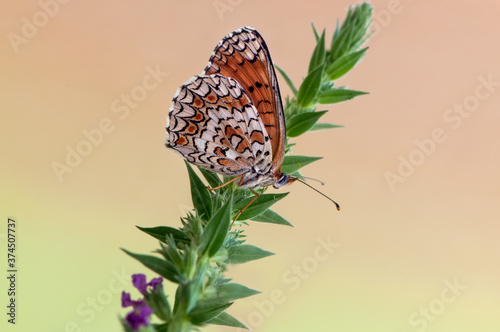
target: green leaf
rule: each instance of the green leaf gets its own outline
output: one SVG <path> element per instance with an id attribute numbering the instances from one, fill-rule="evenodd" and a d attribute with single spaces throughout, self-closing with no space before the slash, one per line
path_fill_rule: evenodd
<path id="1" fill-rule="evenodd" d="M 317 123 L 309 130 L 312 131 L 317 131 L 322 130 L 335 128 L 344 127 L 343 125 L 337 125 L 329 123 Z"/>
<path id="2" fill-rule="evenodd" d="M 189 312 L 200 303 L 199 298 L 202 294 L 203 285 L 207 276 L 207 269 L 208 265 L 206 261 L 205 263 L 199 263 L 196 269 L 195 274 L 187 286 L 185 295 L 186 301 L 186 312 Z"/>
<path id="3" fill-rule="evenodd" d="M 339 19 L 337 19 L 336 24 L 335 30 L 333 35 L 332 38 L 332 44 L 331 42 L 332 46 L 334 42 L 338 37 L 339 33 Z"/>
<path id="4" fill-rule="evenodd" d="M 293 227 L 294 226 L 285 219 L 275 212 L 269 209 L 263 213 L 258 216 L 251 219 L 252 221 L 268 223 L 284 225 Z"/>
<path id="5" fill-rule="evenodd" d="M 181 278 L 179 273 L 175 266 L 170 262 L 164 260 L 155 256 L 136 254 L 122 248 L 123 251 L 132 257 L 136 259 L 144 265 L 161 276 L 173 282 L 178 283 L 180 282 Z"/>
<path id="6" fill-rule="evenodd" d="M 308 108 L 314 103 L 314 99 L 318 93 L 322 78 L 325 66 L 326 65 L 322 64 L 308 74 L 302 83 L 297 94 L 297 102 L 300 107 L 304 108 Z"/>
<path id="7" fill-rule="evenodd" d="M 270 256 L 275 254 L 264 250 L 252 245 L 248 244 L 241 244 L 243 245 L 234 246 L 230 247 L 228 251 L 228 262 L 231 264 L 240 264 Z"/>
<path id="8" fill-rule="evenodd" d="M 231 220 L 232 202 L 232 196 L 225 202 L 225 203 L 213 216 L 207 224 L 203 232 L 200 243 L 200 252 L 203 254 L 207 253 L 210 258 L 217 253 L 217 252 L 222 246 L 228 233 Z"/>
<path id="9" fill-rule="evenodd" d="M 160 243 L 162 249 L 157 251 L 166 259 L 166 260 L 171 262 L 172 263 L 180 270 L 182 269 L 183 265 L 184 262 L 179 250 L 177 247 L 173 238 L 169 237 L 167 240 L 167 245 Z"/>
<path id="10" fill-rule="evenodd" d="M 358 49 L 367 38 L 366 36 L 370 23 L 372 12 L 372 6 L 367 3 L 363 3 L 363 4 L 349 8 L 345 19 L 340 28 L 334 35 L 332 39 L 331 48 L 329 54 L 330 61 L 333 62 L 345 54 L 349 53 Z"/>
<path id="11" fill-rule="evenodd" d="M 316 157 L 292 155 L 293 156 L 285 156 L 282 164 L 281 171 L 287 174 L 291 174 L 297 171 L 301 168 L 315 161 L 322 159 L 322 157 Z"/>
<path id="12" fill-rule="evenodd" d="M 185 162 L 188 169 L 189 176 L 190 180 L 191 189 L 191 193 L 193 204 L 200 217 L 204 217 L 207 221 L 212 215 L 211 196 L 208 190 L 205 185 L 191 167 L 188 162 Z"/>
<path id="13" fill-rule="evenodd" d="M 156 291 L 150 293 L 144 294 L 148 304 L 153 310 L 155 314 L 159 318 L 164 321 L 169 321 L 172 317 L 172 311 L 169 304 L 168 300 L 164 293 L 163 287 L 157 287 Z"/>
<path id="14" fill-rule="evenodd" d="M 288 120 L 286 125 L 287 133 L 287 137 L 296 137 L 301 135 L 311 129 L 321 116 L 322 116 L 328 111 L 321 111 L 317 112 L 307 112 L 298 114 L 292 117 Z"/>
<path id="15" fill-rule="evenodd" d="M 345 21 L 344 21 L 335 39 L 332 39 L 332 44 L 329 53 L 330 62 L 333 62 L 340 57 L 346 52 L 349 37 L 346 35 L 350 32 L 345 29 Z"/>
<path id="16" fill-rule="evenodd" d="M 315 69 L 324 64 L 326 55 L 325 48 L 325 31 L 324 29 L 320 38 L 317 42 L 316 46 L 311 57 L 310 63 L 309 64 L 308 73 L 312 72 Z"/>
<path id="17" fill-rule="evenodd" d="M 327 76 L 329 80 L 335 80 L 341 77 L 351 70 L 364 56 L 368 48 L 368 47 L 364 48 L 364 49 L 351 53 L 346 54 L 337 59 L 327 67 L 325 71 Z"/>
<path id="18" fill-rule="evenodd" d="M 135 226 L 140 230 L 166 244 L 166 238 L 169 234 L 173 237 L 176 242 L 189 243 L 190 241 L 188 237 L 181 231 L 175 228 L 170 227 L 166 226 L 161 226 L 149 228 L 139 227 L 141 226 Z"/>
<path id="19" fill-rule="evenodd" d="M 245 220 L 253 218 L 261 214 L 262 213 L 275 203 L 283 198 L 289 194 L 287 193 L 283 193 L 279 194 L 277 193 L 275 194 L 262 194 L 248 207 L 241 213 L 237 220 Z M 249 197 L 235 204 L 234 209 L 239 210 L 243 209 L 254 197 Z"/>
<path id="20" fill-rule="evenodd" d="M 222 312 L 221 314 L 210 320 L 207 323 L 215 325 L 227 326 L 240 328 L 247 329 L 248 331 L 248 327 L 247 327 L 242 323 L 232 316 L 226 312 Z"/>
<path id="21" fill-rule="evenodd" d="M 231 303 L 224 303 L 208 304 L 209 301 L 203 301 L 206 302 L 200 305 L 201 300 L 197 306 L 193 308 L 189 314 L 190 321 L 196 325 L 200 325 L 209 321 L 215 318 L 219 315 L 225 310 L 233 304 Z"/>
<path id="22" fill-rule="evenodd" d="M 287 83 L 291 90 L 295 97 L 297 94 L 297 90 L 293 83 L 291 79 L 285 71 L 281 68 L 276 65 L 275 64 L 275 68 L 278 70 L 285 80 L 286 84 Z"/>
<path id="23" fill-rule="evenodd" d="M 318 33 L 313 22 L 311 22 L 312 27 L 316 42 L 320 39 L 318 38 L 320 38 Z"/>
<path id="24" fill-rule="evenodd" d="M 344 89 L 339 89 L 333 88 L 323 92 L 318 96 L 318 102 L 321 104 L 332 104 L 341 102 L 352 99 L 357 96 L 367 94 L 366 92 Z"/>
<path id="25" fill-rule="evenodd" d="M 212 188 L 222 185 L 222 182 L 217 174 L 211 171 L 201 167 L 198 167 L 199 170 Z"/>
<path id="26" fill-rule="evenodd" d="M 170 323 L 154 324 L 154 323 L 147 326 L 150 327 L 152 329 L 151 332 L 167 332 L 170 325 Z M 143 332 L 142 330 L 144 327 L 140 329 L 139 332 Z M 144 332 L 148 332 L 150 331 L 146 331 Z M 133 331 L 136 332 L 138 331 Z"/>
<path id="27" fill-rule="evenodd" d="M 236 283 L 226 283 L 217 288 L 217 299 L 227 302 L 255 295 L 260 293 L 259 291 L 252 289 L 240 284 Z"/>

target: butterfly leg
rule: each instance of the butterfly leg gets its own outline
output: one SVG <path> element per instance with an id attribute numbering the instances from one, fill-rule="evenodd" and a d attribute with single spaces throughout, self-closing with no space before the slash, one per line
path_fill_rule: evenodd
<path id="1" fill-rule="evenodd" d="M 240 210 L 238 214 L 234 219 L 231 225 L 231 228 L 234 223 L 245 210 L 260 196 L 260 194 L 251 188 L 248 189 L 254 194 L 254 196 L 250 202 L 242 209 Z"/>
<path id="2" fill-rule="evenodd" d="M 214 187 L 207 187 L 208 190 L 216 190 L 225 186 L 235 181 L 243 178 L 244 174 L 240 174 L 242 175 L 237 176 L 234 178 L 218 186 Z"/>
<path id="3" fill-rule="evenodd" d="M 234 223 L 245 210 L 261 195 L 258 192 L 251 188 L 248 189 L 254 194 L 254 196 L 250 202 L 242 209 L 239 212 L 232 222 L 230 227 L 232 227 Z M 216 190 L 225 186 L 237 180 L 239 180 L 243 179 L 244 175 L 245 174 L 242 174 L 218 186 L 214 187 L 207 187 L 208 190 Z"/>

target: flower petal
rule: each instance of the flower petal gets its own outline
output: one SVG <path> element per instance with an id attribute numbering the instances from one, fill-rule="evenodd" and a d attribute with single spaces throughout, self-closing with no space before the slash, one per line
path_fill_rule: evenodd
<path id="1" fill-rule="evenodd" d="M 147 293 L 147 289 L 146 276 L 143 274 L 136 274 L 132 275 L 132 282 L 135 288 L 136 288 L 143 294 Z"/>

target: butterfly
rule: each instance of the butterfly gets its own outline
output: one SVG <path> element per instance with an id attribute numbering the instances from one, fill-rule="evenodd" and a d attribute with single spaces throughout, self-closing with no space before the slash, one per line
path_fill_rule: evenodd
<path id="1" fill-rule="evenodd" d="M 178 89 L 172 101 L 167 121 L 167 133 L 166 146 L 179 152 L 188 162 L 224 175 L 235 176 L 230 182 L 237 181 L 240 188 L 249 188 L 255 196 L 254 201 L 259 195 L 253 188 L 272 186 L 276 189 L 289 184 L 299 178 L 281 172 L 286 146 L 286 132 L 284 111 L 277 78 L 267 45 L 258 31 L 249 27 L 243 27 L 228 34 L 216 46 L 203 73 L 192 78 Z"/>

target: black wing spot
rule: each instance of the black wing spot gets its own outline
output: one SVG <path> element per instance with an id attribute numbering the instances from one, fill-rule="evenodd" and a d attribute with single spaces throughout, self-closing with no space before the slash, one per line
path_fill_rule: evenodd
<path id="1" fill-rule="evenodd" d="M 256 81 L 258 82 L 255 82 L 255 86 L 258 88 L 262 87 L 263 86 L 260 82 Z"/>
<path id="2" fill-rule="evenodd" d="M 251 86 L 248 88 L 251 93 L 255 92 L 254 91 L 254 88 L 255 87 Z"/>

